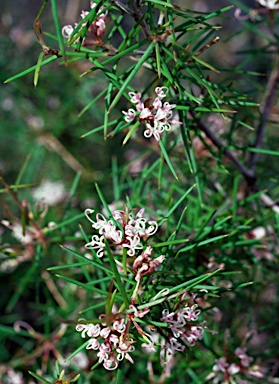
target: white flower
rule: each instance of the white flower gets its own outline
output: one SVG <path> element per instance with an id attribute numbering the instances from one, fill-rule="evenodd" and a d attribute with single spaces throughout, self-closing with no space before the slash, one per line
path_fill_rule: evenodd
<path id="1" fill-rule="evenodd" d="M 70 38 L 72 33 L 74 29 L 71 25 L 65 25 L 62 29 L 62 35 L 65 39 L 69 39 Z"/>
<path id="2" fill-rule="evenodd" d="M 60 181 L 55 182 L 48 180 L 44 180 L 39 187 L 33 189 L 32 191 L 32 195 L 34 199 L 34 200 L 38 202 L 43 200 L 47 206 L 53 206 L 63 201 L 64 201 L 67 196 L 67 193 L 64 184 Z"/>
<path id="3" fill-rule="evenodd" d="M 233 363 L 231 364 L 230 365 L 227 370 L 230 375 L 233 375 L 239 372 L 240 371 L 240 367 L 237 364 Z"/>
<path id="4" fill-rule="evenodd" d="M 148 128 L 144 131 L 144 135 L 146 138 L 150 138 L 152 135 L 158 142 L 161 138 L 160 133 L 163 132 L 162 124 L 161 127 L 156 120 L 153 127 L 151 124 L 147 123 L 146 124 L 146 128 Z"/>
<path id="5" fill-rule="evenodd" d="M 135 256 L 135 251 L 143 248 L 143 246 L 140 242 L 140 237 L 137 235 L 133 236 L 135 237 L 131 237 L 127 236 L 127 240 L 130 242 L 128 243 L 123 244 L 124 249 L 125 248 L 128 248 L 128 250 L 127 254 L 131 257 Z"/>
<path id="6" fill-rule="evenodd" d="M 128 112 L 122 111 L 125 116 L 125 121 L 132 122 L 137 116 L 141 123 L 144 122 L 146 126 L 144 133 L 145 138 L 149 138 L 153 136 L 158 141 L 160 140 L 161 134 L 164 130 L 169 132 L 172 124 L 183 124 L 180 122 L 175 120 L 171 120 L 173 112 L 172 111 L 176 106 L 176 104 L 171 104 L 166 101 L 163 105 L 161 100 L 165 97 L 169 90 L 168 87 L 162 86 L 164 87 L 156 87 L 155 90 L 157 96 L 153 102 L 153 104 L 147 103 L 143 103 L 140 99 L 141 95 L 133 92 L 129 92 L 130 99 L 131 103 L 136 104 L 136 110 L 141 113 L 137 114 L 134 109 L 129 109 Z"/>
<path id="7" fill-rule="evenodd" d="M 90 249 L 97 249 L 97 257 L 102 257 L 104 253 L 103 252 L 105 248 L 104 237 L 104 236 L 93 235 L 92 238 L 91 242 L 87 243 L 85 246 L 85 248 Z"/>
<path id="8" fill-rule="evenodd" d="M 268 9 L 273 10 L 279 9 L 279 4 L 278 0 L 257 0 L 258 3 L 262 6 L 268 8 Z"/>
<path id="9" fill-rule="evenodd" d="M 7 384 L 24 384 L 24 380 L 23 376 L 21 372 L 16 372 L 11 368 L 9 368 L 7 372 L 7 377 L 5 379 L 4 383 Z"/>
<path id="10" fill-rule="evenodd" d="M 91 349 L 98 350 L 100 345 L 97 339 L 93 338 L 91 339 L 90 339 L 86 347 L 86 349 Z"/>

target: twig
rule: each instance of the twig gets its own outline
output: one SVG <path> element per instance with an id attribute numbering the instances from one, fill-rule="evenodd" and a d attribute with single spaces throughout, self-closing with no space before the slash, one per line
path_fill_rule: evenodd
<path id="1" fill-rule="evenodd" d="M 254 142 L 252 146 L 254 148 L 260 148 L 262 145 L 264 139 L 266 124 L 272 107 L 276 92 L 277 87 L 279 83 L 279 69 L 278 64 L 276 59 L 274 72 L 272 74 L 267 86 L 267 93 L 263 105 L 261 117 L 260 122 L 256 130 L 256 137 Z M 259 152 L 251 152 L 250 155 L 249 162 L 250 168 L 254 170 L 260 154 Z"/>
<path id="2" fill-rule="evenodd" d="M 242 164 L 242 162 L 235 156 L 231 150 L 225 148 L 225 146 L 221 140 L 215 136 L 213 132 L 199 119 L 195 119 L 196 122 L 198 126 L 213 143 L 218 149 L 222 151 L 222 153 L 234 163 L 245 178 L 249 186 L 254 186 L 257 179 L 255 172 L 251 169 L 249 169 Z M 195 118 L 195 116 L 194 112 L 191 112 L 192 116 Z"/>
<path id="3" fill-rule="evenodd" d="M 145 20 L 144 21 L 143 16 L 144 16 L 141 10 L 137 5 L 134 0 L 130 0 L 130 3 L 132 7 L 134 12 L 134 16 L 133 16 L 136 22 L 140 21 L 140 24 L 144 34 L 146 38 L 150 38 L 151 35 L 149 27 Z M 142 21 L 139 20 L 143 19 L 142 20 Z"/>

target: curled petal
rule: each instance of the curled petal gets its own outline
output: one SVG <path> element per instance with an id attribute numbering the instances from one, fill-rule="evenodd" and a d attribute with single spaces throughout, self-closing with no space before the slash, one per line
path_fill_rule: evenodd
<path id="1" fill-rule="evenodd" d="M 111 331 L 109 327 L 106 327 L 102 329 L 100 333 L 100 336 L 104 338 L 105 339 L 108 337 Z"/>
<path id="2" fill-rule="evenodd" d="M 129 112 L 123 111 L 122 112 L 125 116 L 125 121 L 128 122 L 132 122 L 136 116 L 136 112 L 131 108 L 127 111 Z"/>
<path id="3" fill-rule="evenodd" d="M 148 224 L 150 225 L 147 229 L 146 231 L 146 235 L 150 236 L 156 233 L 158 228 L 158 226 L 157 222 L 153 221 L 149 221 Z"/>
<path id="4" fill-rule="evenodd" d="M 90 249 L 98 249 L 97 253 L 97 257 L 102 257 L 103 255 L 103 250 L 105 249 L 104 236 L 93 235 L 92 238 L 91 242 L 90 242 L 85 245 L 85 248 Z"/>
<path id="5" fill-rule="evenodd" d="M 108 370 L 113 370 L 117 368 L 118 367 L 118 363 L 115 358 L 113 358 L 105 360 L 103 364 L 104 368 L 106 368 Z"/>
<path id="6" fill-rule="evenodd" d="M 62 29 L 62 35 L 65 39 L 69 39 L 70 38 L 72 33 L 74 29 L 71 25 L 65 25 Z"/>
<path id="7" fill-rule="evenodd" d="M 140 102 L 141 94 L 139 93 L 129 92 L 130 100 L 133 104 L 136 104 Z"/>
<path id="8" fill-rule="evenodd" d="M 113 323 L 113 328 L 116 330 L 120 333 L 124 332 L 126 328 L 126 325 L 124 323 L 124 319 L 119 320 L 121 321 L 118 320 Z"/>
<path id="9" fill-rule="evenodd" d="M 84 212 L 87 219 L 94 225 L 96 224 L 95 221 L 94 221 L 88 216 L 94 213 L 94 210 L 93 210 L 89 208 L 88 208 L 84 210 L 86 211 Z"/>
<path id="10" fill-rule="evenodd" d="M 152 127 L 148 122 L 146 125 L 147 129 L 144 131 L 144 135 L 146 138 L 150 138 L 153 135 L 156 140 L 159 141 L 160 141 L 160 131 L 156 128 L 158 127 Z"/>
<path id="11" fill-rule="evenodd" d="M 168 102 L 164 102 L 163 107 L 162 109 L 166 112 L 170 111 L 170 110 L 175 108 L 176 106 L 176 104 L 171 104 Z"/>
<path id="12" fill-rule="evenodd" d="M 159 98 L 162 99 L 165 97 L 167 96 L 165 95 L 169 92 L 169 88 L 165 86 L 161 87 L 156 87 L 155 90 L 156 93 Z"/>
<path id="13" fill-rule="evenodd" d="M 96 340 L 98 339 L 93 338 L 91 339 L 90 339 L 86 347 L 86 349 L 91 349 L 98 350 L 100 345 L 98 341 Z"/>

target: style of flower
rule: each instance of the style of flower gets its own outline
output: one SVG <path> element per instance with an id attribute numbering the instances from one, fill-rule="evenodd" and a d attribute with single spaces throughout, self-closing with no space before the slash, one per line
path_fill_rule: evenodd
<path id="1" fill-rule="evenodd" d="M 168 309 L 163 309 L 162 314 L 161 321 L 169 325 L 170 332 L 168 335 L 165 343 L 163 344 L 160 355 L 161 360 L 161 364 L 167 366 L 166 371 L 170 373 L 168 366 L 171 366 L 174 355 L 177 352 L 183 352 L 186 346 L 194 346 L 197 340 L 201 340 L 203 338 L 205 326 L 205 322 L 198 323 L 198 317 L 201 311 L 198 309 L 198 305 L 194 303 L 195 296 L 194 295 L 190 297 L 187 292 L 181 295 L 178 302 L 171 313 Z"/>
<path id="2" fill-rule="evenodd" d="M 279 1 L 277 0 L 257 0 L 258 4 L 262 6 L 263 7 L 267 8 L 271 10 L 275 10 L 279 9 Z"/>
<path id="3" fill-rule="evenodd" d="M 105 26 L 106 28 L 105 20 L 107 15 L 107 11 L 103 12 L 104 7 L 102 6 L 99 10 L 96 16 L 97 16 L 88 29 L 92 36 L 91 37 L 85 36 L 82 43 L 83 46 L 94 45 L 102 44 L 102 39 L 105 32 Z M 62 28 L 62 34 L 65 39 L 70 39 L 71 36 L 74 30 L 74 27 L 70 25 L 67 25 Z M 84 19 L 90 12 L 82 10 L 81 14 L 81 18 Z M 91 1 L 90 4 L 91 9 L 96 7 L 97 3 Z M 81 29 L 87 24 L 82 22 Z M 75 27 L 79 24 L 75 23 Z"/>
<path id="4" fill-rule="evenodd" d="M 212 369 L 212 373 L 209 374 L 206 379 L 208 380 L 213 379 L 213 384 L 224 384 L 235 383 L 234 376 L 238 374 L 251 375 L 260 378 L 264 377 L 262 372 L 261 372 L 259 367 L 255 365 L 251 366 L 251 363 L 254 359 L 246 354 L 246 348 L 242 347 L 235 348 L 234 355 L 228 356 L 223 356 L 215 360 L 215 364 Z"/>
<path id="5" fill-rule="evenodd" d="M 129 92 L 130 99 L 131 103 L 135 104 L 136 110 L 131 108 L 126 111 L 121 111 L 125 116 L 125 121 L 129 123 L 133 121 L 137 117 L 141 123 L 145 123 L 146 128 L 144 132 L 144 136 L 149 139 L 152 135 L 158 141 L 160 140 L 162 132 L 171 130 L 171 124 L 183 124 L 180 122 L 172 119 L 173 111 L 177 104 L 171 104 L 168 102 L 162 102 L 162 99 L 166 97 L 167 93 L 169 92 L 169 88 L 165 86 L 161 87 L 156 87 L 155 92 L 157 96 L 152 104 L 149 98 L 143 103 L 141 100 L 141 95 L 133 92 Z"/>
<path id="6" fill-rule="evenodd" d="M 91 249 L 96 249 L 98 258 L 104 256 L 105 244 L 105 238 L 111 247 L 115 247 L 117 249 L 126 249 L 128 257 L 134 257 L 139 250 L 143 249 L 142 241 L 151 236 L 157 231 L 158 227 L 157 223 L 154 221 L 148 221 L 144 216 L 144 209 L 142 209 L 135 215 L 126 208 L 126 210 L 116 210 L 112 215 L 114 219 L 108 219 L 103 215 L 99 213 L 96 214 L 96 221 L 92 220 L 89 215 L 90 215 L 95 211 L 90 209 L 85 209 L 85 215 L 92 224 L 92 227 L 100 233 L 98 235 L 94 234 L 92 237 L 90 242 L 85 245 L 86 248 Z"/>

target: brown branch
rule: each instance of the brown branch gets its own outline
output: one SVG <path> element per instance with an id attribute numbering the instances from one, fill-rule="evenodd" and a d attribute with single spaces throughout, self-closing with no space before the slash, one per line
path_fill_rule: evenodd
<path id="1" fill-rule="evenodd" d="M 256 130 L 256 137 L 254 142 L 252 146 L 254 148 L 261 148 L 264 138 L 267 120 L 268 120 L 270 113 L 274 100 L 276 94 L 276 90 L 279 83 L 279 69 L 277 61 L 276 62 L 275 69 L 271 76 L 267 86 L 267 93 L 263 105 L 261 117 L 260 122 Z M 256 164 L 261 153 L 255 152 L 250 152 L 249 164 L 251 169 L 255 169 Z"/>
<path id="2" fill-rule="evenodd" d="M 141 27 L 146 38 L 150 38 L 151 35 L 149 27 L 145 20 L 143 18 L 144 16 L 141 10 L 137 5 L 134 0 L 130 0 L 130 3 L 133 9 L 134 13 L 134 15 L 133 16 L 136 22 L 140 22 Z M 142 21 L 139 20 L 143 19 L 142 20 Z"/>
<path id="3" fill-rule="evenodd" d="M 231 150 L 227 149 L 226 148 L 223 142 L 217 137 L 214 134 L 200 119 L 196 119 L 195 116 L 194 112 L 191 112 L 192 115 L 197 125 L 213 143 L 225 156 L 233 162 L 242 174 L 246 180 L 248 185 L 250 186 L 254 186 L 257 179 L 256 175 L 254 171 L 254 170 L 247 168 L 234 154 Z"/>

